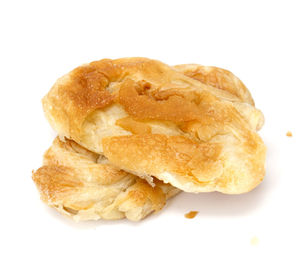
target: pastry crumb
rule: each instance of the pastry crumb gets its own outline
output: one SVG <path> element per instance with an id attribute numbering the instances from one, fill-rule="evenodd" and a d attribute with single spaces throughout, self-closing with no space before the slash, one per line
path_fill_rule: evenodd
<path id="1" fill-rule="evenodd" d="M 291 137 L 293 136 L 292 133 L 293 132 L 288 131 L 286 134 L 286 136 Z"/>
<path id="2" fill-rule="evenodd" d="M 255 236 L 251 238 L 251 245 L 255 246 L 258 245 L 259 241 L 258 237 Z"/>
<path id="3" fill-rule="evenodd" d="M 190 211 L 190 212 L 185 214 L 185 217 L 189 219 L 191 219 L 195 217 L 198 213 L 198 211 Z"/>

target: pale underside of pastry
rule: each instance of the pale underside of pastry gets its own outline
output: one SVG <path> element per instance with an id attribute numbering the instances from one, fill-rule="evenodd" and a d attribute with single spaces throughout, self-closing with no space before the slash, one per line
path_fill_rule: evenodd
<path id="1" fill-rule="evenodd" d="M 58 80 L 42 101 L 46 115 L 54 129 L 62 136 L 72 139 L 89 150 L 106 156 L 110 162 L 121 169 L 150 180 L 152 176 L 187 192 L 203 192 L 218 191 L 231 194 L 236 194 L 250 191 L 262 181 L 265 173 L 265 145 L 256 132 L 262 127 L 264 120 L 262 113 L 254 107 L 254 102 L 249 92 L 241 81 L 228 71 L 218 68 L 195 65 L 182 65 L 171 67 L 158 61 L 144 58 L 126 58 L 114 60 L 103 60 L 90 63 L 77 68 Z"/>
<path id="2" fill-rule="evenodd" d="M 155 181 L 155 187 L 153 187 L 144 180 L 134 175 L 123 171 L 108 163 L 106 158 L 98 154 L 91 152 L 70 140 L 63 142 L 56 138 L 51 146 L 44 155 L 44 161 L 43 166 L 33 173 L 33 179 L 40 191 L 42 200 L 50 206 L 55 208 L 61 213 L 71 217 L 76 220 L 118 219 L 125 217 L 134 221 L 138 221 L 154 211 L 158 211 L 163 208 L 167 199 L 177 194 L 180 191 L 168 184 L 164 184 L 158 180 Z"/>

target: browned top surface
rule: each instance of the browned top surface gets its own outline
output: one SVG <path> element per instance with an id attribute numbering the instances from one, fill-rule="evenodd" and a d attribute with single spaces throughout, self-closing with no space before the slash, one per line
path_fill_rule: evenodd
<path id="1" fill-rule="evenodd" d="M 177 89 L 182 89 L 183 86 L 198 90 L 198 91 L 207 90 L 214 93 L 232 100 L 240 101 L 238 97 L 228 92 L 223 93 L 218 89 L 214 89 L 188 77 L 166 65 L 158 61 L 142 58 L 127 58 L 123 59 L 113 60 L 106 59 L 90 63 L 77 68 L 58 80 L 43 100 L 44 109 L 49 120 L 56 130 L 80 142 L 81 130 L 82 124 L 86 117 L 95 110 L 105 107 L 113 103 L 117 90 L 110 91 L 107 89 L 111 83 L 120 83 L 122 87 L 120 91 L 120 103 L 126 106 L 130 116 L 138 106 L 139 112 L 135 113 L 142 117 L 155 118 L 160 119 L 163 114 L 176 115 L 169 108 L 178 107 L 177 116 L 180 109 L 186 117 L 189 114 L 195 115 L 199 113 L 190 102 L 186 104 L 187 100 L 183 101 L 177 96 L 173 96 Z M 159 100 L 169 97 L 166 101 L 160 102 L 161 106 L 146 99 L 142 97 L 137 98 L 135 87 L 142 82 L 148 84 L 152 93 L 159 92 L 152 98 Z M 137 99 L 133 105 L 129 108 L 128 103 L 132 103 L 134 99 L 127 98 L 127 102 L 123 99 L 132 94 Z M 162 110 L 162 114 L 157 115 Z"/>

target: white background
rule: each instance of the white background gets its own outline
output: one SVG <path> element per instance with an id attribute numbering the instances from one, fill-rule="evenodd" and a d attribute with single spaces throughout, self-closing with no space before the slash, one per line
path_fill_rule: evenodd
<path id="1" fill-rule="evenodd" d="M 299 1 L 187 1 L 28 1 L 0 1 L 0 39 L 1 186 L 0 262 L 214 262 L 300 262 L 300 218 L 299 214 L 300 188 L 299 156 L 300 114 L 299 92 L 300 88 L 300 14 Z M 201 194 L 181 194 L 170 201 L 163 211 L 138 223 L 133 223 L 126 220 L 76 223 L 45 206 L 39 199 L 39 195 L 31 179 L 31 171 L 41 165 L 43 152 L 49 147 L 55 135 L 44 117 L 40 100 L 48 91 L 57 78 L 80 64 L 104 58 L 117 58 L 126 56 L 142 56 L 158 59 L 168 64 L 193 63 L 223 67 L 235 73 L 249 88 L 259 108 L 264 112 L 266 120 L 265 125 L 260 133 L 268 148 L 265 179 L 261 185 L 248 194 L 232 196 L 217 193 Z M 198 217 L 188 220 L 183 215 L 191 210 L 199 211 Z M 253 246 L 250 240 L 255 236 L 259 243 Z M 294 134 L 290 139 L 285 135 L 290 130 Z"/>

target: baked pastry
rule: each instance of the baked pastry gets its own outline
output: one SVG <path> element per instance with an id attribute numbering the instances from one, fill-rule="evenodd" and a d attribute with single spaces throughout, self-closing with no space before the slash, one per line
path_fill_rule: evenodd
<path id="1" fill-rule="evenodd" d="M 56 138 L 51 146 L 44 155 L 44 161 L 43 166 L 33 173 L 33 179 L 37 186 L 41 194 L 42 200 L 51 206 L 56 208 L 60 213 L 70 216 L 76 220 L 95 220 L 100 218 L 107 219 L 118 219 L 126 217 L 131 220 L 138 221 L 154 211 L 158 211 L 163 208 L 167 199 L 177 194 L 179 190 L 167 184 L 164 184 L 158 180 L 155 181 L 155 187 L 153 187 L 144 180 L 129 173 L 123 171 L 109 164 L 106 158 L 98 154 L 91 152 L 70 140 L 63 142 Z"/>
<path id="2" fill-rule="evenodd" d="M 242 103 L 234 103 L 234 106 L 239 112 L 248 122 L 255 130 L 260 130 L 264 123 L 264 117 L 262 112 L 251 106 L 255 106 L 254 101 L 249 91 L 239 78 L 237 78 L 234 74 L 227 70 L 221 68 L 209 66 L 205 66 L 194 64 L 183 64 L 174 66 L 174 67 L 185 75 L 197 80 L 205 84 L 219 89 L 224 90 L 239 98 Z"/>
<path id="3" fill-rule="evenodd" d="M 236 96 L 242 101 L 254 106 L 254 101 L 249 91 L 239 78 L 237 78 L 234 74 L 227 70 L 221 68 L 210 66 L 205 66 L 194 64 L 183 64 L 174 66 L 176 69 L 185 74 L 185 75 L 198 80 L 203 83 L 211 86 L 216 88 L 224 90 Z"/>
<path id="4" fill-rule="evenodd" d="M 192 75 L 190 66 L 171 67 L 158 61 L 142 58 L 125 58 L 114 60 L 105 59 L 78 67 L 58 80 L 43 100 L 44 109 L 49 122 L 60 135 L 71 139 L 94 152 L 105 155 L 111 163 L 120 168 L 151 181 L 154 177 L 187 192 L 203 192 L 218 191 L 231 194 L 248 192 L 260 183 L 264 177 L 265 147 L 263 142 L 256 132 L 263 125 L 263 114 L 255 108 L 250 94 L 244 86 L 239 83 L 234 87 L 226 88 L 225 82 L 215 81 L 216 85 L 212 83 L 211 78 L 200 78 L 201 72 L 196 69 Z M 234 75 L 221 70 L 222 74 L 233 80 Z"/>

